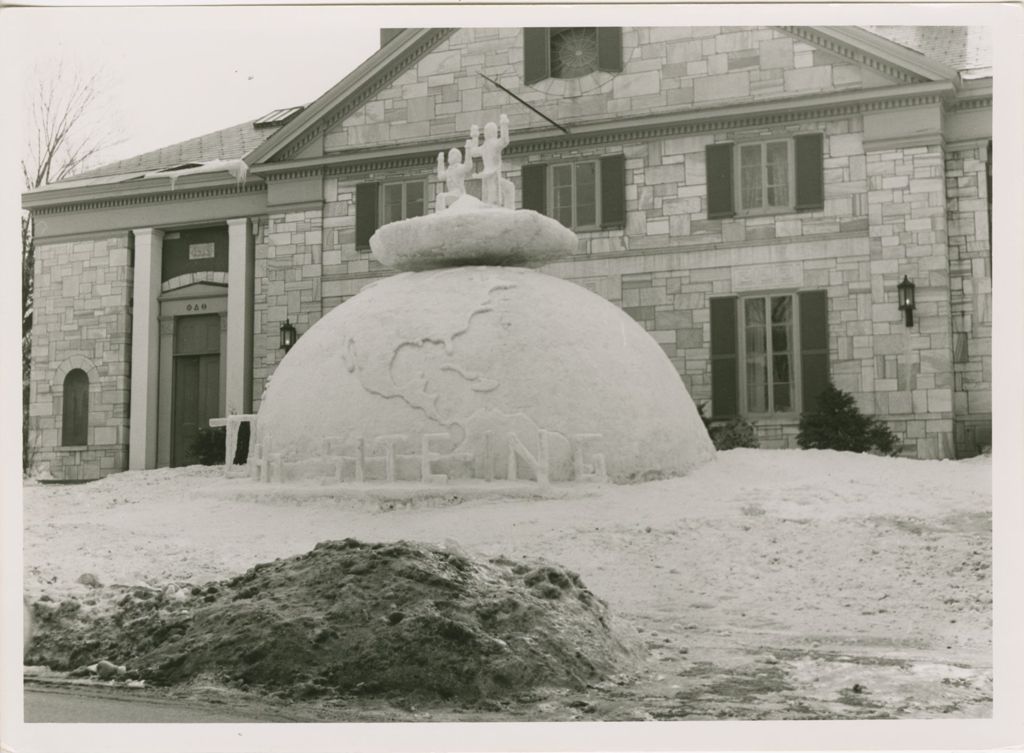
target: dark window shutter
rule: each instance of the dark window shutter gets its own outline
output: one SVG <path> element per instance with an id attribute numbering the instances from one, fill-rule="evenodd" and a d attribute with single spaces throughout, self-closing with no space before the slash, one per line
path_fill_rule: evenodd
<path id="1" fill-rule="evenodd" d="M 710 299 L 712 410 L 712 418 L 724 418 L 736 416 L 739 412 L 738 351 L 737 324 L 737 297 L 732 297 Z"/>
<path id="2" fill-rule="evenodd" d="M 622 44 L 621 27 L 597 27 L 598 70 L 609 72 L 621 72 L 623 68 L 622 61 Z"/>
<path id="3" fill-rule="evenodd" d="M 88 377 L 82 369 L 74 369 L 66 375 L 63 386 L 62 427 L 62 446 L 83 446 L 88 444 L 87 434 L 88 430 L 88 402 L 89 382 Z"/>
<path id="4" fill-rule="evenodd" d="M 545 164 L 530 164 L 522 166 L 522 208 L 533 210 L 542 214 L 547 214 L 546 189 L 547 177 Z"/>
<path id="5" fill-rule="evenodd" d="M 733 196 L 733 143 L 711 144 L 706 146 L 707 211 L 708 219 L 731 217 L 735 214 Z"/>
<path id="6" fill-rule="evenodd" d="M 378 207 L 379 183 L 363 183 L 356 186 L 356 246 L 357 250 L 369 249 L 369 242 L 370 238 L 376 230 L 378 225 Z"/>
<path id="7" fill-rule="evenodd" d="M 795 199 L 795 209 L 804 211 L 821 210 L 824 206 L 823 163 L 823 133 L 798 135 L 794 139 L 796 184 Z"/>
<path id="8" fill-rule="evenodd" d="M 626 216 L 625 203 L 625 180 L 624 155 L 620 154 L 605 156 L 600 160 L 601 180 L 601 226 L 606 228 L 611 227 L 625 227 Z"/>
<path id="9" fill-rule="evenodd" d="M 528 85 L 536 83 L 549 77 L 550 73 L 550 51 L 549 30 L 545 28 L 524 28 L 524 83 Z"/>
<path id="10" fill-rule="evenodd" d="M 827 290 L 799 292 L 801 353 L 802 407 L 803 412 L 816 410 L 818 397 L 830 382 L 829 367 L 828 300 Z"/>

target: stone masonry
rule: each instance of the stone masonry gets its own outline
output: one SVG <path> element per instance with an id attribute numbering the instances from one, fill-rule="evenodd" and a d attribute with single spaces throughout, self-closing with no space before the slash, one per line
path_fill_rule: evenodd
<path id="1" fill-rule="evenodd" d="M 869 152 L 867 158 L 872 280 L 871 305 L 878 313 L 873 318 L 871 336 L 861 342 L 866 353 L 873 353 L 874 369 L 860 374 L 860 390 L 870 389 L 874 397 L 874 411 L 886 416 L 894 430 L 916 445 L 917 457 L 951 457 L 953 453 L 953 406 L 952 335 L 950 317 L 949 260 L 947 252 L 946 201 L 943 148 L 935 145 Z M 895 284 L 905 275 L 917 282 L 915 326 L 907 328 L 902 321 L 879 321 L 897 310 Z M 851 375 L 848 386 L 840 382 L 839 387 L 854 387 L 856 375 Z"/>
<path id="2" fill-rule="evenodd" d="M 31 397 L 31 440 L 34 467 L 57 478 L 73 480 L 95 479 L 127 466 L 130 346 L 131 332 L 130 299 L 133 279 L 126 233 L 106 238 L 59 243 L 38 243 L 35 250 L 35 305 L 32 350 Z M 81 368 L 89 378 L 89 404 L 88 445 L 84 447 L 61 447 L 63 380 L 70 370 Z"/>
<path id="3" fill-rule="evenodd" d="M 945 169 L 947 204 L 951 305 L 953 337 L 954 406 L 957 451 L 961 455 L 973 454 L 991 443 L 992 383 L 992 270 L 986 173 L 986 143 L 947 145 Z"/>
<path id="4" fill-rule="evenodd" d="M 285 353 L 279 349 L 279 326 L 288 318 L 300 334 L 306 330 L 325 313 L 322 302 L 322 210 L 316 209 L 269 215 L 261 220 L 255 247 L 254 268 L 253 364 L 253 411 L 257 410 L 266 380 Z"/>

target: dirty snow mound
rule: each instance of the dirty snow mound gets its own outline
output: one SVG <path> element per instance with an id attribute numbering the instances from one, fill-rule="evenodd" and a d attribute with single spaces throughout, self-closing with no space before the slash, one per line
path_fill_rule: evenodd
<path id="1" fill-rule="evenodd" d="M 183 589 L 108 589 L 109 608 L 83 606 L 76 601 L 35 605 L 40 627 L 27 661 L 65 670 L 102 659 L 127 666 L 127 674 L 157 684 L 174 684 L 213 674 L 228 683 L 278 691 L 298 697 L 356 693 L 477 700 L 541 686 L 578 688 L 628 670 L 635 662 L 633 643 L 612 627 L 606 605 L 586 588 L 576 574 L 544 561 L 471 560 L 459 551 L 406 542 L 369 544 L 349 539 L 319 543 L 310 553 L 259 565 L 231 580 Z"/>

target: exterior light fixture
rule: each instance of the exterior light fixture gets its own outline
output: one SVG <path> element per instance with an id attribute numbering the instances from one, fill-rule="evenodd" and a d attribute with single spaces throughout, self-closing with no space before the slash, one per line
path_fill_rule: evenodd
<path id="1" fill-rule="evenodd" d="M 905 320 L 907 328 L 913 326 L 913 312 L 915 308 L 915 284 L 905 275 L 903 281 L 899 283 L 897 287 L 899 296 L 899 310 L 905 312 Z"/>
<path id="2" fill-rule="evenodd" d="M 287 318 L 280 328 L 280 348 L 284 350 L 287 353 L 294 344 L 297 338 L 297 333 L 295 328 Z"/>

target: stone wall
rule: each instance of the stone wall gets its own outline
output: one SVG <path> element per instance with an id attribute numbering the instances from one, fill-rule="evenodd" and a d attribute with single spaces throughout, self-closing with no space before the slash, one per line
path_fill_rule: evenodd
<path id="1" fill-rule="evenodd" d="M 950 286 L 947 240 L 945 167 L 943 149 L 937 145 L 902 148 L 868 152 L 867 159 L 871 262 L 871 306 L 877 313 L 870 332 L 863 340 L 864 354 L 873 354 L 873 370 L 850 376 L 846 386 L 874 403 L 874 411 L 886 417 L 894 429 L 913 447 L 917 458 L 953 457 L 953 385 Z M 916 308 L 913 327 L 907 327 L 901 319 L 891 319 L 898 306 L 896 285 L 905 275 L 916 284 Z"/>
<path id="2" fill-rule="evenodd" d="M 510 101 L 508 95 L 486 81 L 480 73 L 507 87 L 556 120 L 577 123 L 622 115 L 663 113 L 691 106 L 698 107 L 893 84 L 873 71 L 820 49 L 779 29 L 764 27 L 706 27 L 623 28 L 622 38 L 623 72 L 616 74 L 596 72 L 578 79 L 547 79 L 526 87 L 523 83 L 523 34 L 520 28 L 459 29 L 326 135 L 324 145 L 326 151 L 413 142 L 430 138 L 457 136 L 461 144 L 471 125 L 497 119 L 498 112 L 514 108 L 517 115 L 513 128 L 547 127 L 545 120 Z"/>
<path id="3" fill-rule="evenodd" d="M 280 327 L 288 318 L 300 335 L 323 315 L 322 291 L 323 262 L 322 258 L 323 212 L 320 208 L 307 210 L 270 214 L 260 220 L 254 255 L 253 378 L 253 411 L 258 410 L 265 382 L 285 353 L 280 349 Z"/>
<path id="4" fill-rule="evenodd" d="M 127 467 L 131 323 L 130 304 L 133 277 L 127 232 L 107 238 L 51 243 L 38 242 L 35 251 L 35 307 L 33 329 L 30 417 L 34 467 L 57 478 L 76 480 L 95 479 Z M 89 376 L 89 404 L 87 446 L 71 448 L 62 447 L 63 389 L 65 375 L 78 367 Z"/>
<path id="5" fill-rule="evenodd" d="M 954 406 L 957 456 L 971 456 L 991 444 L 992 324 L 991 292 L 992 282 L 992 260 L 989 233 L 988 201 L 986 175 L 987 146 L 985 142 L 947 145 L 945 164 L 953 340 Z"/>

